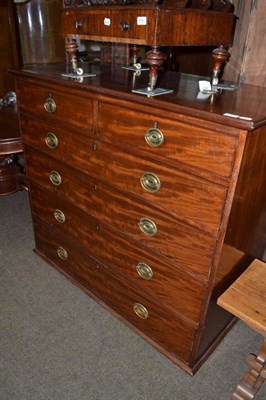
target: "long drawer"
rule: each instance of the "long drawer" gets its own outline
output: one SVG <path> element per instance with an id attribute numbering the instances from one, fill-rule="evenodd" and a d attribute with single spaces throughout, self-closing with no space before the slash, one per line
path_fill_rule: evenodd
<path id="1" fill-rule="evenodd" d="M 174 166 L 178 162 L 186 164 L 195 167 L 200 175 L 200 170 L 205 170 L 227 178 L 231 175 L 237 144 L 237 138 L 221 132 L 217 132 L 161 117 L 153 113 L 152 108 L 150 113 L 144 113 L 127 108 L 120 104 L 115 105 L 103 102 L 99 102 L 98 111 L 98 131 L 102 135 L 103 139 L 113 143 L 116 142 L 120 145 L 125 146 L 132 150 L 151 158 L 158 158 L 161 162 L 170 164 Z"/>
<path id="2" fill-rule="evenodd" d="M 100 263 L 94 260 L 77 250 L 73 244 L 66 243 L 56 232 L 51 230 L 46 227 L 36 219 L 34 219 L 36 242 L 37 249 L 55 263 L 75 277 L 122 316 L 155 341 L 169 351 L 186 362 L 190 361 L 189 360 L 192 344 L 195 333 L 195 329 L 187 324 L 167 309 L 157 303 L 152 299 L 145 296 L 136 288 L 130 285 L 107 269 Z"/>
<path id="3" fill-rule="evenodd" d="M 169 234 L 166 223 L 163 227 L 164 218 L 158 216 L 159 225 L 158 226 L 159 231 L 154 237 L 150 237 L 141 231 L 138 221 L 134 221 L 134 217 L 130 216 L 127 221 L 123 221 L 120 214 L 120 227 L 127 225 L 128 220 L 137 233 L 136 235 L 129 234 L 127 229 L 121 230 L 123 235 L 125 233 L 127 238 L 131 238 L 138 241 L 138 244 L 159 256 L 167 258 L 170 263 L 173 262 L 185 269 L 195 273 L 207 274 L 211 265 L 214 248 L 215 244 L 215 240 L 188 227 L 183 224 L 175 224 Z M 87 240 L 98 232 L 105 221 L 103 209 L 101 219 L 95 219 L 64 200 L 31 184 L 32 210 L 44 219 L 50 224 L 55 226 L 62 225 L 62 229 L 66 230 L 71 234 L 78 237 L 83 234 L 88 236 Z M 109 203 L 109 199 L 116 193 L 110 192 L 108 196 L 101 199 Z M 54 215 L 56 209 L 58 214 L 62 214 L 62 218 L 57 220 Z M 118 228 L 117 220 L 113 225 L 111 220 L 109 225 Z M 117 206 L 114 202 L 114 213 Z M 149 225 L 146 221 L 142 223 Z M 150 240 L 145 240 L 148 236 Z M 63 217 L 64 221 L 60 224 Z"/>
<path id="4" fill-rule="evenodd" d="M 145 292 L 149 293 L 171 309 L 180 313 L 197 323 L 198 321 L 201 307 L 206 288 L 204 282 L 199 281 L 186 271 L 190 271 L 189 267 L 185 270 L 176 266 L 165 257 L 161 257 L 149 251 L 138 243 L 130 240 L 124 235 L 105 224 L 101 224 L 94 218 L 90 217 L 61 199 L 54 196 L 50 193 L 40 189 L 31 184 L 31 202 L 33 214 L 36 215 L 52 227 L 63 234 L 80 243 L 88 253 L 101 260 L 119 273 L 124 279 L 128 279 L 139 287 Z M 58 219 L 59 210 L 64 213 L 65 221 Z"/>
<path id="5" fill-rule="evenodd" d="M 91 142 L 88 138 L 88 148 L 76 154 L 75 160 L 71 159 L 73 166 L 80 169 L 96 179 L 107 183 L 125 192 L 137 196 L 142 200 L 149 203 L 167 213 L 179 219 L 183 220 L 212 234 L 217 234 L 220 226 L 227 190 L 222 187 L 172 168 L 166 167 L 119 150 L 107 144 L 96 141 L 95 140 L 93 150 L 90 150 L 92 146 Z M 26 149 L 27 170 L 30 177 L 36 177 L 42 175 L 49 179 L 51 171 L 48 171 L 48 167 L 45 163 L 42 171 L 41 158 L 41 154 L 34 155 L 33 150 Z M 60 159 L 60 153 L 51 151 L 51 155 L 56 155 Z M 61 175 L 60 169 L 57 173 Z M 36 171 L 37 164 L 39 171 Z"/>
<path id="6" fill-rule="evenodd" d="M 106 222 L 150 248 L 151 250 L 167 257 L 178 264 L 195 272 L 207 275 L 211 264 L 216 241 L 213 237 L 207 235 L 199 230 L 166 215 L 153 208 L 152 204 L 137 201 L 129 196 L 115 190 L 109 186 L 90 178 L 67 167 L 55 160 L 33 153 L 26 151 L 27 169 L 29 177 L 42 186 L 58 194 L 100 220 Z M 49 178 L 52 171 L 58 171 L 61 181 L 61 185 L 53 185 Z M 38 157 L 38 169 L 36 165 L 36 157 Z"/>
<path id="7" fill-rule="evenodd" d="M 66 95 L 64 91 L 60 91 L 57 87 L 49 86 L 39 86 L 35 84 L 27 83 L 25 86 L 25 83 L 18 80 L 17 87 L 17 93 L 19 101 L 20 112 L 23 112 L 33 114 L 41 118 L 45 118 L 52 128 L 53 130 L 54 123 L 59 123 L 67 128 L 77 129 L 78 132 L 91 133 L 93 126 L 93 105 L 92 98 L 87 98 L 78 94 L 70 94 Z M 38 131 L 38 124 L 37 126 L 37 133 Z"/>
<path id="8" fill-rule="evenodd" d="M 96 148 L 90 160 L 91 164 L 98 174 L 105 182 L 110 183 L 122 190 L 139 196 L 146 201 L 179 218 L 187 221 L 193 225 L 203 228 L 212 232 L 218 232 L 227 191 L 226 189 L 222 187 L 178 170 L 161 165 L 146 159 L 141 158 L 125 152 L 102 142 L 95 142 Z"/>

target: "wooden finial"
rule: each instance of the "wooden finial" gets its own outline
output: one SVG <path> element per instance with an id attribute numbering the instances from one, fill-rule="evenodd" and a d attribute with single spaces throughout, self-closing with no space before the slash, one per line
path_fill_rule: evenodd
<path id="1" fill-rule="evenodd" d="M 69 41 L 65 44 L 65 48 L 67 56 L 67 60 L 68 62 L 71 66 L 73 71 L 75 71 L 77 68 L 77 63 L 78 45 L 75 41 Z"/>
<path id="2" fill-rule="evenodd" d="M 162 64 L 165 57 L 164 53 L 163 53 L 159 50 L 159 46 L 153 46 L 151 50 L 148 52 L 146 54 L 147 63 L 150 68 L 149 79 L 149 86 L 150 90 L 154 90 L 157 82 L 158 74 L 158 70 L 159 68 Z"/>
<path id="3" fill-rule="evenodd" d="M 215 86 L 219 83 L 219 78 L 221 77 L 222 71 L 226 63 L 228 62 L 231 55 L 230 54 L 223 46 L 219 46 L 221 47 L 214 49 L 212 53 L 213 61 L 213 70 L 212 81 L 212 85 Z"/>

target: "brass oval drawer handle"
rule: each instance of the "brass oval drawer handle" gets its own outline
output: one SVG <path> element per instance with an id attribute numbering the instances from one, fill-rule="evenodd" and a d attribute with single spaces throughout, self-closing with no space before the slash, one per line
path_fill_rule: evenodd
<path id="1" fill-rule="evenodd" d="M 152 147 L 158 147 L 163 144 L 164 140 L 164 136 L 162 132 L 157 127 L 157 122 L 155 122 L 153 127 L 147 130 L 147 131 L 145 134 L 145 139 L 148 145 Z"/>
<path id="2" fill-rule="evenodd" d="M 145 234 L 149 236 L 155 236 L 157 232 L 157 227 L 155 223 L 151 220 L 147 218 L 141 218 L 138 224 L 139 227 L 141 231 Z"/>
<path id="3" fill-rule="evenodd" d="M 153 173 L 149 172 L 146 172 L 141 176 L 140 180 L 141 186 L 147 191 L 153 193 L 157 192 L 160 189 L 161 185 L 159 177 Z"/>
<path id="4" fill-rule="evenodd" d="M 146 307 L 139 303 L 135 303 L 133 306 L 134 311 L 138 317 L 142 318 L 143 319 L 147 319 L 149 315 L 148 311 Z"/>
<path id="5" fill-rule="evenodd" d="M 46 100 L 44 104 L 44 106 L 45 110 L 49 113 L 53 113 L 55 112 L 57 107 L 55 102 L 52 98 L 50 93 L 49 96 Z"/>
<path id="6" fill-rule="evenodd" d="M 50 132 L 48 132 L 46 136 L 45 141 L 46 145 L 51 149 L 54 149 L 58 147 L 58 139 L 54 133 Z"/>
<path id="7" fill-rule="evenodd" d="M 153 276 L 153 271 L 151 267 L 147 264 L 143 262 L 139 262 L 136 267 L 137 272 L 143 279 L 147 280 L 151 280 Z"/>
<path id="8" fill-rule="evenodd" d="M 62 259 L 62 260 L 66 260 L 68 258 L 68 254 L 66 250 L 62 247 L 58 247 L 57 252 L 58 257 Z"/>
<path id="9" fill-rule="evenodd" d="M 53 185 L 54 184 L 55 186 L 59 186 L 61 184 L 62 180 L 60 174 L 56 171 L 51 171 L 49 178 Z"/>
<path id="10" fill-rule="evenodd" d="M 54 212 L 54 216 L 55 218 L 58 222 L 63 224 L 64 222 L 65 224 L 66 219 L 64 214 L 61 210 L 57 209 Z"/>

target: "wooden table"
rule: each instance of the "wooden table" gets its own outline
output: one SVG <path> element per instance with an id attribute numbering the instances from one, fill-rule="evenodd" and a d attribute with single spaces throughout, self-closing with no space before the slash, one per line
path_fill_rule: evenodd
<path id="1" fill-rule="evenodd" d="M 21 170 L 21 166 L 17 163 L 17 153 L 22 153 L 23 149 L 19 126 L 18 117 L 16 107 L 12 106 L 5 106 L 0 109 L 0 195 L 9 194 L 26 187 L 25 177 Z"/>
<path id="2" fill-rule="evenodd" d="M 254 260 L 252 264 L 248 268 L 218 299 L 217 303 L 222 307 L 233 314 L 259 333 L 265 338 L 260 351 L 257 357 L 251 354 L 247 356 L 247 361 L 250 367 L 249 371 L 243 376 L 231 398 L 237 400 L 246 400 L 253 399 L 264 381 L 266 377 L 266 264 L 258 260 Z"/>

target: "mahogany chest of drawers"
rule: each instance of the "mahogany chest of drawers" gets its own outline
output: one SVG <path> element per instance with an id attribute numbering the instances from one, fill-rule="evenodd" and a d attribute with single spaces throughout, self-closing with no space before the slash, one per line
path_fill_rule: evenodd
<path id="1" fill-rule="evenodd" d="M 266 161 L 265 92 L 260 88 L 245 87 L 203 100 L 197 99 L 197 77 L 165 74 L 163 83 L 174 86 L 174 93 L 156 98 L 150 98 L 132 93 L 132 74 L 119 67 L 91 66 L 97 76 L 80 80 L 62 77 L 63 66 L 33 66 L 15 72 L 18 101 L 37 253 L 183 369 L 191 374 L 196 371 L 234 323 L 233 317 L 216 305 L 216 299 L 247 266 L 254 257 L 265 258 L 265 195 Z M 225 112 L 249 118 L 235 118 L 224 116 Z M 143 85 L 141 75 L 134 84 Z"/>

